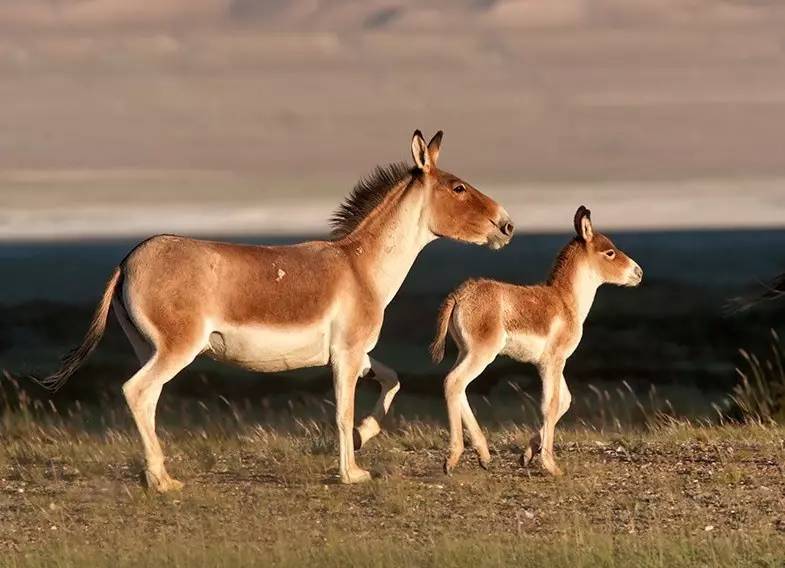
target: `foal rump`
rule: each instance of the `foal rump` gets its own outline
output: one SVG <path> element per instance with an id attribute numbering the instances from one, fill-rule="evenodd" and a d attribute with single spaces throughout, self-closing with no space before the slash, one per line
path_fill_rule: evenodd
<path id="1" fill-rule="evenodd" d="M 113 296 L 121 278 L 122 272 L 120 267 L 115 267 L 107 283 L 102 297 L 97 307 L 87 332 L 81 344 L 67 353 L 63 358 L 60 369 L 56 373 L 44 378 L 29 377 L 35 382 L 51 392 L 55 392 L 61 388 L 83 363 L 96 347 L 105 332 L 107 319 Z"/>

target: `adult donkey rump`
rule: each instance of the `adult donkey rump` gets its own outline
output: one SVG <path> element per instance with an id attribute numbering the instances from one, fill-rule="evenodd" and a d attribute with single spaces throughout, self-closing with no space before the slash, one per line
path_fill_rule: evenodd
<path id="1" fill-rule="evenodd" d="M 145 447 L 147 485 L 161 492 L 183 487 L 168 475 L 155 429 L 156 404 L 164 384 L 201 354 L 255 371 L 269 372 L 331 364 L 333 370 L 340 455 L 340 480 L 346 484 L 368 480 L 371 474 L 355 465 L 354 451 L 380 431 L 380 424 L 400 386 L 395 372 L 367 356 L 377 343 L 385 309 L 398 290 L 420 250 L 439 236 L 500 249 L 513 235 L 513 226 L 505 209 L 466 182 L 437 168 L 442 132 L 438 132 L 428 144 L 417 130 L 411 144 L 415 167 L 399 163 L 377 168 L 369 177 L 360 181 L 333 217 L 333 239 L 286 246 L 254 246 L 205 241 L 169 235 L 156 236 L 138 245 L 114 270 L 82 345 L 66 356 L 59 372 L 38 382 L 53 390 L 63 385 L 95 347 L 103 333 L 111 306 L 143 366 L 122 387 Z M 381 392 L 373 412 L 354 430 L 354 397 L 356 382 L 360 376 L 372 377 L 381 384 Z"/>

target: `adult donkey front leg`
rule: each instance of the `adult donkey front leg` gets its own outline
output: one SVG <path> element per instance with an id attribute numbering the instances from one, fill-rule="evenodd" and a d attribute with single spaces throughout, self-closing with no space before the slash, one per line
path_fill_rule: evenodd
<path id="1" fill-rule="evenodd" d="M 331 352 L 336 405 L 336 420 L 339 444 L 339 473 L 341 482 L 348 484 L 370 480 L 371 476 L 369 472 L 358 467 L 355 462 L 353 437 L 355 393 L 356 387 L 366 354 L 351 350 L 339 349 Z"/>
<path id="2" fill-rule="evenodd" d="M 366 355 L 361 376 L 363 378 L 370 378 L 378 382 L 381 388 L 377 401 L 371 413 L 363 419 L 359 426 L 354 429 L 353 441 L 355 450 L 359 450 L 368 440 L 381 433 L 381 423 L 388 413 L 394 397 L 400 389 L 400 385 L 397 373 L 389 367 L 371 358 Z"/>

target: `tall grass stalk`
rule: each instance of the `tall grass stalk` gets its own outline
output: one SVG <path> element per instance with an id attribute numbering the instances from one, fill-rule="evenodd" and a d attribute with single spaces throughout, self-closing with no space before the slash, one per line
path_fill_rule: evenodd
<path id="1" fill-rule="evenodd" d="M 785 357 L 785 349 L 776 331 L 771 330 L 770 354 L 768 359 L 762 361 L 758 356 L 742 349 L 740 353 L 745 362 L 745 369 L 736 368 L 736 371 L 740 378 L 740 382 L 734 389 L 730 397 L 741 413 L 743 418 L 746 422 L 769 423 L 785 423 L 785 369 L 782 364 Z"/>

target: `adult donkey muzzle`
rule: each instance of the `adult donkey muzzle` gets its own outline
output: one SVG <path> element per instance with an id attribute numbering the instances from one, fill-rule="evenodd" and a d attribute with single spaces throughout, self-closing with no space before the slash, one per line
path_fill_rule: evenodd
<path id="1" fill-rule="evenodd" d="M 493 223 L 496 230 L 488 237 L 487 246 L 496 251 L 509 243 L 514 233 L 514 225 L 510 217 L 505 214 L 500 219 L 498 222 Z"/>

